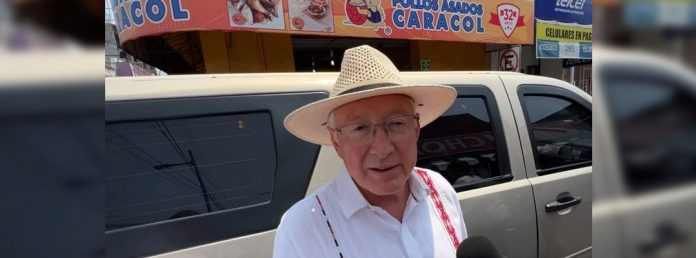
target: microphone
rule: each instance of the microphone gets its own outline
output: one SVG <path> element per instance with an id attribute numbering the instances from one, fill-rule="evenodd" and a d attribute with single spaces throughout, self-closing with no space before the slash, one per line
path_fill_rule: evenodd
<path id="1" fill-rule="evenodd" d="M 473 236 L 467 238 L 461 242 L 457 249 L 456 254 L 456 258 L 500 258 L 502 257 L 498 252 L 489 239 L 483 236 Z"/>

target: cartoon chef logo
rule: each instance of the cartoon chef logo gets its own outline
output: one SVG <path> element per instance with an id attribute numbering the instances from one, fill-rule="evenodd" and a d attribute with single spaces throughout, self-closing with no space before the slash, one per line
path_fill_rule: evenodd
<path id="1" fill-rule="evenodd" d="M 500 26 L 505 36 L 509 38 L 516 28 L 524 26 L 524 16 L 520 15 L 520 9 L 514 4 L 505 3 L 497 6 L 497 13 L 491 13 L 492 16 L 489 23 Z"/>
<path id="2" fill-rule="evenodd" d="M 381 6 L 381 0 L 346 0 L 345 7 L 345 12 L 348 19 L 343 24 L 371 28 L 376 31 L 380 28 L 385 28 L 385 32 L 391 31 L 384 22 L 385 14 L 384 10 Z"/>

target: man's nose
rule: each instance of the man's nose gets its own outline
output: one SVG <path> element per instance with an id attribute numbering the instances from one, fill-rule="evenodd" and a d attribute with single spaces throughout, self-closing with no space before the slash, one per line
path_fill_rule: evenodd
<path id="1" fill-rule="evenodd" d="M 375 126 L 373 134 L 373 138 L 371 143 L 369 153 L 376 156 L 382 159 L 388 157 L 394 150 L 394 146 L 384 126 Z"/>

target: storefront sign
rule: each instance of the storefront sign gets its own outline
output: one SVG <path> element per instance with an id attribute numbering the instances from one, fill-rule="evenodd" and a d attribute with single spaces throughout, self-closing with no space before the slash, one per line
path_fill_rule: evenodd
<path id="1" fill-rule="evenodd" d="M 591 25 L 586 27 L 560 25 L 554 22 L 545 22 L 537 20 L 536 36 L 537 50 L 537 58 L 575 58 L 592 59 L 592 30 Z"/>
<path id="2" fill-rule="evenodd" d="M 111 0 L 115 9 L 118 31 L 123 43 L 140 37 L 182 31 L 211 30 L 233 31 L 237 30 L 305 34 L 382 38 L 523 44 L 533 44 L 533 34 L 534 0 L 504 0 L 504 2 L 495 2 L 479 0 L 208 0 L 204 1 L 186 0 Z"/>
<path id="3" fill-rule="evenodd" d="M 535 7 L 536 23 L 536 54 L 537 58 L 576 58 L 591 59 L 592 55 L 592 0 L 538 0 Z"/>
<path id="4" fill-rule="evenodd" d="M 623 5 L 623 22 L 630 27 L 635 29 L 656 28 L 668 28 L 673 31 L 693 31 L 694 26 L 696 26 L 696 5 L 691 1 L 630 1 Z"/>
<path id="5" fill-rule="evenodd" d="M 535 8 L 535 18 L 539 20 L 550 21 L 555 21 L 563 23 L 572 24 L 574 23 L 582 25 L 592 25 L 592 0 L 537 0 Z"/>

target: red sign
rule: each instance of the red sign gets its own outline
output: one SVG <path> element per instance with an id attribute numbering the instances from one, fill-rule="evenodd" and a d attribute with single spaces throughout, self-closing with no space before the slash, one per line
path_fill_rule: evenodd
<path id="1" fill-rule="evenodd" d="M 219 31 L 255 31 L 336 36 L 476 42 L 519 44 L 533 44 L 533 28 L 524 25 L 531 23 L 534 16 L 534 0 L 512 0 L 502 4 L 494 3 L 489 0 L 207 0 L 203 1 L 189 0 L 111 0 L 115 9 L 118 31 L 122 43 L 145 36 L 184 31 L 214 30 Z"/>
<path id="2" fill-rule="evenodd" d="M 491 19 L 489 23 L 499 26 L 502 30 L 506 37 L 510 37 L 517 27 L 521 27 L 525 25 L 524 20 L 524 16 L 520 14 L 520 9 L 516 5 L 512 4 L 501 4 L 497 6 L 497 13 L 491 13 Z"/>

